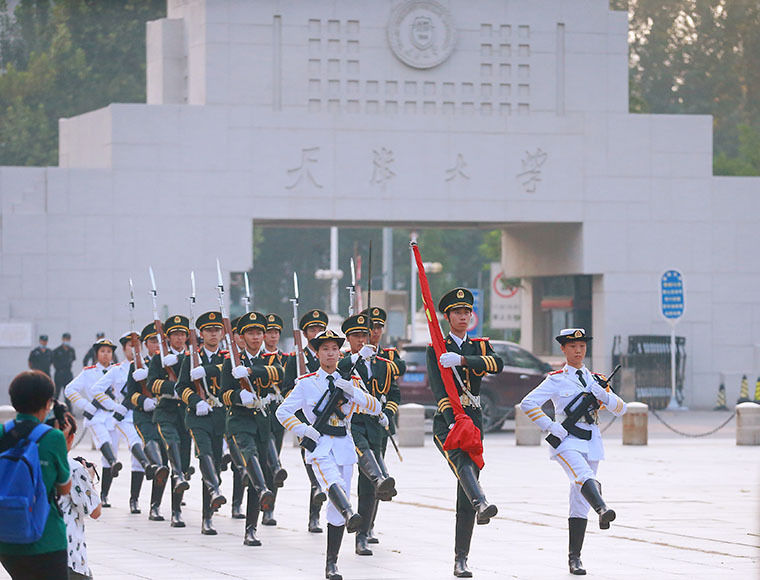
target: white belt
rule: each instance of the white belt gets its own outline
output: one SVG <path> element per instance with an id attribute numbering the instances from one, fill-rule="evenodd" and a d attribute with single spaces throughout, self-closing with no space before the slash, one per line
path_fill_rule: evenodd
<path id="1" fill-rule="evenodd" d="M 463 406 L 472 406 L 477 408 L 481 408 L 480 395 L 471 397 L 464 393 L 460 395 L 460 401 Z"/>

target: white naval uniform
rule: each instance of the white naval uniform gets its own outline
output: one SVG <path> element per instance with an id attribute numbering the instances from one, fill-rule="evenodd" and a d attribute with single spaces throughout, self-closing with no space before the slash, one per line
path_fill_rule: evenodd
<path id="1" fill-rule="evenodd" d="M 90 389 L 91 395 L 110 411 L 114 410 L 116 404 L 124 405 L 124 401 L 126 397 L 125 389 L 131 362 L 126 359 L 120 363 L 110 366 L 106 374 L 100 377 Z M 111 415 L 109 430 L 111 434 L 112 448 L 115 456 L 117 456 L 119 439 L 123 438 L 127 443 L 130 451 L 135 444 L 142 444 L 142 440 L 135 428 L 133 422 L 133 413 L 132 409 L 128 409 L 123 421 L 118 421 Z M 137 459 L 132 455 L 132 471 L 143 472 L 143 468 Z M 110 388 L 113 398 L 106 393 Z"/>
<path id="2" fill-rule="evenodd" d="M 549 446 L 550 458 L 558 462 L 566 473 L 570 481 L 570 517 L 586 518 L 590 506 L 580 492 L 581 485 L 588 479 L 595 479 L 599 461 L 605 458 L 601 432 L 596 424 L 590 425 L 582 421 L 577 426 L 591 432 L 591 439 L 587 441 L 570 434 L 565 437 L 556 449 Z M 522 410 L 543 432 L 548 430 L 553 421 L 540 409 L 545 402 L 551 399 L 555 409 L 555 421 L 561 423 L 565 417 L 563 410 L 579 393 L 590 392 L 592 383 L 598 384 L 589 370 L 584 366 L 580 369 L 587 387 L 583 386 L 577 374 L 577 369 L 566 364 L 561 370 L 550 373 L 539 385 L 524 397 L 520 404 Z M 626 403 L 607 387 L 606 391 L 607 401 L 600 401 L 601 408 L 606 409 L 616 416 L 622 416 L 626 411 Z"/>
<path id="3" fill-rule="evenodd" d="M 346 437 L 322 435 L 313 452 L 305 450 L 305 461 L 313 466 L 314 473 L 325 494 L 332 484 L 339 484 L 349 498 L 353 467 L 357 460 L 356 448 L 351 433 L 351 419 L 354 412 L 358 411 L 373 415 L 379 415 L 382 411 L 379 400 L 367 393 L 362 387 L 362 382 L 359 377 L 353 376 L 353 393 L 345 395 L 348 401 L 340 408 L 346 418 L 340 419 L 334 414 L 329 421 L 331 426 L 344 426 L 346 430 Z M 321 368 L 317 371 L 300 377 L 276 412 L 276 416 L 286 429 L 295 433 L 298 437 L 302 437 L 307 426 L 293 414 L 300 409 L 310 424 L 316 420 L 314 409 L 324 392 L 328 389 L 327 372 Z M 334 526 L 343 526 L 346 520 L 330 501 L 326 513 L 327 521 Z M 331 375 L 337 379 L 341 376 L 336 371 Z"/>
<path id="4" fill-rule="evenodd" d="M 99 363 L 86 367 L 65 387 L 64 394 L 74 408 L 80 411 L 84 411 L 88 403 L 95 404 L 94 401 L 103 408 L 97 408 L 91 419 L 85 418 L 84 425 L 91 433 L 95 445 L 99 450 L 105 442 L 111 443 L 115 457 L 117 453 L 118 433 L 114 444 L 113 425 L 114 421 L 111 411 L 105 409 L 113 408 L 113 400 L 104 392 L 96 395 L 92 390 L 93 385 L 106 374 L 108 370 L 116 365 L 106 368 Z M 102 467 L 110 467 L 109 462 L 102 456 Z"/>

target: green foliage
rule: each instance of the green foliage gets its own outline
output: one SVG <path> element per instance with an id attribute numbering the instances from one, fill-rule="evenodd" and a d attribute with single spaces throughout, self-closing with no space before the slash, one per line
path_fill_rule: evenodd
<path id="1" fill-rule="evenodd" d="M 0 165 L 55 165 L 57 160 L 58 119 L 76 115 L 105 106 L 113 102 L 145 102 L 145 21 L 163 17 L 166 3 L 161 0 L 130 0 L 97 2 L 90 0 L 22 0 L 10 17 L 5 2 L 0 5 L 0 69 L 4 74 L 0 75 Z"/>

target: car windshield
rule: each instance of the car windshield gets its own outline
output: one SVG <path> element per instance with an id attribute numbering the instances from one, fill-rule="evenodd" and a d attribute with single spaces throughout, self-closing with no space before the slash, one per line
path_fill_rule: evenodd
<path id="1" fill-rule="evenodd" d="M 409 349 L 402 352 L 401 356 L 408 366 L 415 366 L 426 367 L 426 349 Z"/>
<path id="2" fill-rule="evenodd" d="M 505 345 L 496 345 L 495 350 L 503 359 L 505 365 L 510 366 L 528 369 L 533 369 L 540 370 L 546 365 L 529 352 L 521 348 L 514 345 L 507 344 Z"/>

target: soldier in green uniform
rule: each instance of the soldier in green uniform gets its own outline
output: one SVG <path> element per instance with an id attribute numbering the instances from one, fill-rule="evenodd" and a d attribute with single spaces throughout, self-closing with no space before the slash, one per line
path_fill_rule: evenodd
<path id="1" fill-rule="evenodd" d="M 199 364 L 196 366 L 191 356 L 184 356 L 176 386 L 176 393 L 185 404 L 185 425 L 194 443 L 195 453 L 199 461 L 203 481 L 201 533 L 205 535 L 217 535 L 212 523 L 212 516 L 226 501 L 219 488 L 222 456 L 222 445 L 225 426 L 226 411 L 219 399 L 221 388 L 221 370 L 223 365 L 225 352 L 220 350 L 219 346 L 224 328 L 221 313 L 216 310 L 201 314 L 197 319 L 195 324 L 200 333 L 203 343 L 199 348 L 198 359 Z"/>
<path id="2" fill-rule="evenodd" d="M 242 502 L 245 489 L 245 472 L 238 467 L 229 457 L 224 459 L 231 462 L 231 470 L 233 475 L 233 490 L 231 506 L 231 517 L 234 519 L 245 519 L 245 515 L 242 510 Z M 237 317 L 231 320 L 231 325 L 233 333 L 232 339 L 241 351 L 246 347 L 237 331 L 237 324 L 240 317 Z M 230 446 L 225 435 L 228 452 Z M 227 345 L 228 350 L 231 347 Z"/>
<path id="3" fill-rule="evenodd" d="M 387 313 L 384 309 L 377 307 L 372 307 L 372 312 L 371 316 L 372 328 L 369 338 L 369 344 L 376 347 L 378 354 L 389 360 L 396 366 L 395 370 L 398 377 L 402 376 L 406 371 L 406 363 L 400 356 L 396 347 L 380 347 L 386 325 Z M 370 313 L 366 309 L 360 312 L 366 316 Z"/>
<path id="4" fill-rule="evenodd" d="M 308 373 L 316 372 L 320 366 L 316 353 L 309 342 L 327 329 L 328 317 L 324 311 L 317 309 L 313 309 L 304 314 L 299 321 L 299 328 L 306 339 L 306 343 L 303 349 L 306 371 Z M 302 459 L 310 482 L 310 493 L 308 527 L 309 533 L 322 533 L 323 531 L 320 525 L 320 510 L 327 498 L 320 486 L 315 476 L 312 465 L 305 461 L 305 450 L 301 448 Z M 292 369 L 293 377 L 293 384 L 295 384 L 295 376 L 297 372 L 297 362 L 294 357 Z M 302 411 L 297 411 L 296 416 L 300 421 L 305 421 Z"/>
<path id="5" fill-rule="evenodd" d="M 359 474 L 357 491 L 358 499 L 358 512 L 362 517 L 362 526 L 357 533 L 355 540 L 355 550 L 358 555 L 373 555 L 368 545 L 368 533 L 372 523 L 376 501 L 390 501 L 396 494 L 394 478 L 390 477 L 383 460 L 387 444 L 387 432 L 374 417 L 361 413 L 354 413 L 351 422 L 351 430 L 358 456 Z M 368 328 L 370 322 L 365 314 L 359 314 L 347 318 L 341 327 L 350 346 L 350 353 L 339 362 L 338 369 L 343 376 L 348 376 L 355 365 L 354 372 L 360 376 L 369 393 L 377 399 L 390 424 L 397 412 L 400 399 L 400 393 L 396 380 L 396 368 L 391 361 L 377 355 L 375 348 L 367 344 L 369 336 Z"/>
<path id="6" fill-rule="evenodd" d="M 266 327 L 264 314 L 250 311 L 239 318 L 237 330 L 246 347 L 240 353 L 240 365 L 234 366 L 232 357 L 226 358 L 222 369 L 222 401 L 228 408 L 226 427 L 226 437 L 234 463 L 245 472 L 248 480 L 248 491 L 244 545 L 261 546 L 256 534 L 259 511 L 272 511 L 274 495 L 268 486 L 259 458 L 264 456 L 267 469 L 271 470 L 271 479 L 276 487 L 281 487 L 288 473 L 278 465 L 266 461 L 271 432 L 265 408 L 264 398 L 273 392 L 270 383 L 281 380 L 284 372 L 279 364 L 269 365 L 259 356 Z"/>
<path id="7" fill-rule="evenodd" d="M 153 421 L 157 426 L 172 468 L 172 527 L 185 527 L 181 512 L 182 495 L 190 487 L 188 482 L 190 455 L 190 438 L 184 424 L 184 404 L 176 393 L 176 384 L 183 360 L 186 355 L 186 343 L 189 332 L 189 319 L 182 315 L 172 315 L 164 323 L 164 332 L 168 342 L 168 352 L 154 355 L 149 364 L 147 384 L 153 395 L 159 399 L 157 406 L 153 413 Z M 169 368 L 173 377 L 170 377 Z"/>
<path id="8" fill-rule="evenodd" d="M 159 343 L 154 323 L 150 323 L 141 330 L 140 339 L 145 349 L 142 368 L 135 368 L 134 361 L 130 366 L 126 386 L 127 396 L 124 401 L 125 406 L 132 409 L 134 425 L 142 440 L 146 454 L 153 464 L 162 466 L 156 470 L 152 485 L 150 509 L 148 519 L 152 521 L 165 521 L 160 512 L 160 505 L 168 477 L 169 471 L 162 441 L 156 425 L 153 421 L 153 413 L 158 400 L 147 387 L 148 366 L 152 357 L 159 352 Z"/>
<path id="9" fill-rule="evenodd" d="M 481 380 L 486 373 L 497 374 L 503 369 L 503 361 L 492 349 L 487 338 L 470 338 L 466 332 L 471 320 L 474 300 L 471 292 L 464 288 L 454 288 L 440 299 L 438 307 L 449 323 L 450 331 L 445 341 L 447 351 L 437 360 L 432 346 L 427 347 L 427 369 L 430 385 L 438 405 L 433 424 L 434 442 L 447 461 L 458 481 L 457 490 L 454 575 L 458 577 L 472 577 L 467 561 L 474 524 L 487 524 L 498 510 L 495 505 L 489 504 L 479 483 L 479 470 L 468 454 L 459 449 L 447 451 L 443 448 L 448 432 L 456 420 L 441 375 L 441 368 L 451 368 L 454 372 L 458 393 L 465 412 L 482 433 L 482 416 L 479 397 Z M 465 392 L 457 379 L 457 374 L 469 393 Z"/>
<path id="10" fill-rule="evenodd" d="M 279 349 L 279 342 L 283 325 L 283 319 L 275 313 L 268 313 L 265 318 L 266 330 L 264 334 L 264 345 L 259 356 L 265 360 L 267 365 L 280 365 L 284 370 L 282 380 L 272 382 L 271 387 L 274 392 L 270 394 L 266 409 L 270 424 L 271 442 L 268 446 L 268 463 L 279 465 L 284 432 L 284 428 L 276 418 L 275 413 L 288 391 L 293 387 L 295 373 L 292 369 L 296 360 L 290 355 L 283 352 Z M 274 495 L 273 510 L 279 488 L 275 486 L 272 478 L 273 470 L 268 468 L 265 472 L 267 479 L 267 483 Z M 273 515 L 273 511 L 263 511 L 262 516 L 262 525 L 275 526 L 277 522 Z M 289 385 L 285 387 L 288 380 Z"/>

